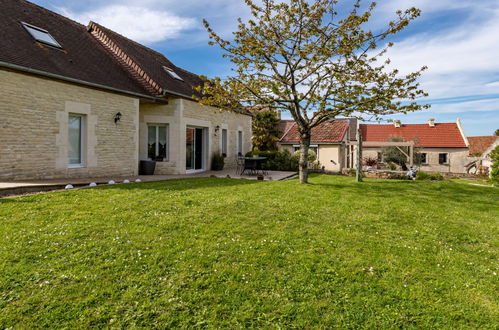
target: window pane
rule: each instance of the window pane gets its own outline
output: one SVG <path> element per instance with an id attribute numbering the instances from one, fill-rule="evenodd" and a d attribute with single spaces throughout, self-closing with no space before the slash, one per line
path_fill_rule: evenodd
<path id="1" fill-rule="evenodd" d="M 69 164 L 82 164 L 81 149 L 82 132 L 81 128 L 82 121 L 82 117 L 78 116 L 71 116 L 70 114 L 68 124 L 68 136 L 69 140 L 68 153 L 68 160 Z"/>
<path id="2" fill-rule="evenodd" d="M 238 154 L 242 154 L 243 150 L 242 149 L 242 132 L 240 131 L 238 131 Z"/>
<path id="3" fill-rule="evenodd" d="M 60 48 L 62 48 L 58 42 L 48 33 L 37 29 L 27 25 L 23 24 L 32 36 L 35 39 L 44 43 Z"/>
<path id="4" fill-rule="evenodd" d="M 158 157 L 163 160 L 166 160 L 167 156 L 167 130 L 166 126 L 159 126 L 158 129 Z"/>
<path id="5" fill-rule="evenodd" d="M 447 162 L 447 154 L 443 153 L 439 154 L 439 163 L 442 164 L 448 163 Z"/>
<path id="6" fill-rule="evenodd" d="M 156 126 L 148 126 L 148 158 L 154 160 L 156 157 Z"/>

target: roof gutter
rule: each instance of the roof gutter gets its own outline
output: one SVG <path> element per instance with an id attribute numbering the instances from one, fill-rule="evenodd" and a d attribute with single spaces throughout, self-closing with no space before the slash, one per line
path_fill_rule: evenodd
<path id="1" fill-rule="evenodd" d="M 160 97 L 156 97 L 139 93 L 132 92 L 108 86 L 81 80 L 47 72 L 39 70 L 17 65 L 5 62 L 0 61 L 0 67 L 32 74 L 54 79 L 60 80 L 77 84 L 118 93 L 126 94 L 132 96 L 140 98 L 148 99 L 157 101 L 161 99 Z"/>

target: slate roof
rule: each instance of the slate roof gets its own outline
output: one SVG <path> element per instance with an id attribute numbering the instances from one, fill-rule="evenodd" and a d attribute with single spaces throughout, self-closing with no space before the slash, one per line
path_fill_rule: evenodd
<path id="1" fill-rule="evenodd" d="M 479 154 L 480 155 L 487 151 L 487 149 L 489 149 L 492 144 L 499 140 L 499 136 L 477 136 L 473 137 L 468 137 L 468 142 L 469 140 L 470 147 L 469 151 L 470 155 L 475 155 Z"/>
<path id="2" fill-rule="evenodd" d="M 183 95 L 187 97 L 191 97 L 196 93 L 192 88 L 202 84 L 203 82 L 199 76 L 176 66 L 162 54 L 123 36 L 94 22 L 90 22 L 89 27 L 90 31 L 94 26 L 103 31 L 105 35 L 109 38 L 152 78 L 164 90 Z M 164 70 L 163 66 L 173 69 L 184 81 L 174 78 Z"/>
<path id="3" fill-rule="evenodd" d="M 190 98 L 194 95 L 193 87 L 200 85 L 202 81 L 199 76 L 176 66 L 161 54 L 102 26 L 92 22 L 87 27 L 58 14 L 24 0 L 0 0 L 0 61 L 24 67 L 96 84 L 102 85 L 130 92 L 153 96 L 161 96 L 165 93 Z M 37 42 L 24 28 L 20 22 L 25 22 L 48 31 L 62 46 L 62 50 Z M 99 28 L 106 36 L 105 40 L 110 40 L 120 48 L 136 65 L 133 69 L 112 52 L 92 30 Z M 179 80 L 172 77 L 164 70 L 163 65 L 172 69 L 184 80 Z"/>
<path id="4" fill-rule="evenodd" d="M 311 143 L 319 144 L 330 143 L 338 143 L 342 142 L 349 127 L 349 120 L 337 120 L 335 121 L 327 121 L 313 128 L 311 134 Z M 298 127 L 294 121 L 289 121 L 283 120 L 280 124 L 280 129 L 283 133 L 279 143 L 299 143 L 300 139 L 300 135 L 298 129 Z"/>
<path id="5" fill-rule="evenodd" d="M 104 49 L 87 30 L 85 26 L 48 10 L 23 0 L 0 0 L 0 61 L 67 77 L 93 83 L 142 94 L 146 92 Z M 63 50 L 50 47 L 37 42 L 24 28 L 20 22 L 24 22 L 46 30 L 61 44 Z"/>
<path id="6" fill-rule="evenodd" d="M 386 142 L 393 137 L 401 137 L 406 141 L 415 141 L 417 147 L 440 147 L 467 148 L 466 143 L 456 123 L 436 123 L 435 127 L 431 127 L 427 124 L 403 124 L 398 129 L 392 124 L 361 124 L 360 127 L 362 131 L 363 140 L 369 142 Z"/>

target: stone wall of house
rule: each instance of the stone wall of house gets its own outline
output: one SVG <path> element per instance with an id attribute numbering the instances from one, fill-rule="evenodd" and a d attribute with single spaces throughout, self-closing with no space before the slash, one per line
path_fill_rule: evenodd
<path id="1" fill-rule="evenodd" d="M 342 145 L 324 144 L 319 144 L 318 147 L 318 159 L 320 163 L 320 168 L 324 167 L 325 172 L 331 172 L 335 173 L 340 172 L 344 166 L 344 150 Z M 294 146 L 290 144 L 278 144 L 278 151 L 288 150 L 292 154 L 296 153 L 295 152 Z"/>
<path id="2" fill-rule="evenodd" d="M 138 118 L 139 102 L 136 98 L 25 74 L 0 69 L 0 180 L 17 180 L 117 176 L 137 175 L 138 165 Z M 83 115 L 85 126 L 84 133 L 83 164 L 82 168 L 68 168 L 68 117 L 70 113 Z M 114 115 L 119 112 L 123 115 L 120 122 L 114 123 Z"/>
<path id="3" fill-rule="evenodd" d="M 225 160 L 226 169 L 235 166 L 237 157 L 237 139 L 238 131 L 242 131 L 243 139 L 243 154 L 251 150 L 251 141 L 252 131 L 251 127 L 252 117 L 250 116 L 227 111 L 221 111 L 211 107 L 203 106 L 193 101 L 176 98 L 172 98 L 167 105 L 147 104 L 142 104 L 140 108 L 140 124 L 141 128 L 139 154 L 140 159 L 147 159 L 147 125 L 153 123 L 168 124 L 169 130 L 169 154 L 168 161 L 157 162 L 155 174 L 184 174 L 186 170 L 186 127 L 197 127 L 205 129 L 205 136 L 208 140 L 206 146 L 204 164 L 208 171 L 211 167 L 212 154 L 221 152 L 221 144 L 222 129 L 227 129 L 228 134 L 227 149 L 227 156 Z"/>
<path id="4" fill-rule="evenodd" d="M 420 168 L 422 171 L 429 172 L 452 173 L 466 173 L 465 166 L 468 162 L 469 151 L 468 148 L 423 148 L 418 150 L 419 152 L 427 154 L 427 164 L 422 164 Z M 373 158 L 377 159 L 378 152 L 382 152 L 382 148 L 363 148 L 363 158 Z M 439 153 L 448 153 L 448 164 L 439 164 Z"/>
<path id="5" fill-rule="evenodd" d="M 318 159 L 321 165 L 321 167 L 324 166 L 325 171 L 330 172 L 340 172 L 342 168 L 343 158 L 343 154 L 341 145 L 333 145 L 323 144 L 318 146 Z"/>

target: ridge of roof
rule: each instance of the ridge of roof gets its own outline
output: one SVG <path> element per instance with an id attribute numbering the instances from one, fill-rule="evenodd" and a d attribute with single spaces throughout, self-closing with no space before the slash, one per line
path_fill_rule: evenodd
<path id="1" fill-rule="evenodd" d="M 95 22 L 91 22 L 89 25 L 90 28 L 98 28 L 104 34 L 138 66 L 142 76 L 142 71 L 147 74 L 146 81 L 156 83 L 162 90 L 164 94 L 166 93 L 190 99 L 200 95 L 194 88 L 197 86 L 202 85 L 203 81 L 200 76 L 178 67 L 162 54 L 150 48 L 128 38 L 118 33 Z M 162 67 L 168 67 L 178 74 L 182 80 L 179 80 L 169 75 Z"/>
<path id="2" fill-rule="evenodd" d="M 153 79 L 125 52 L 108 36 L 106 34 L 99 24 L 90 21 L 87 29 L 104 47 L 129 73 L 136 80 L 148 91 L 152 94 L 156 93 L 159 95 L 163 94 L 163 90 L 157 82 Z"/>

